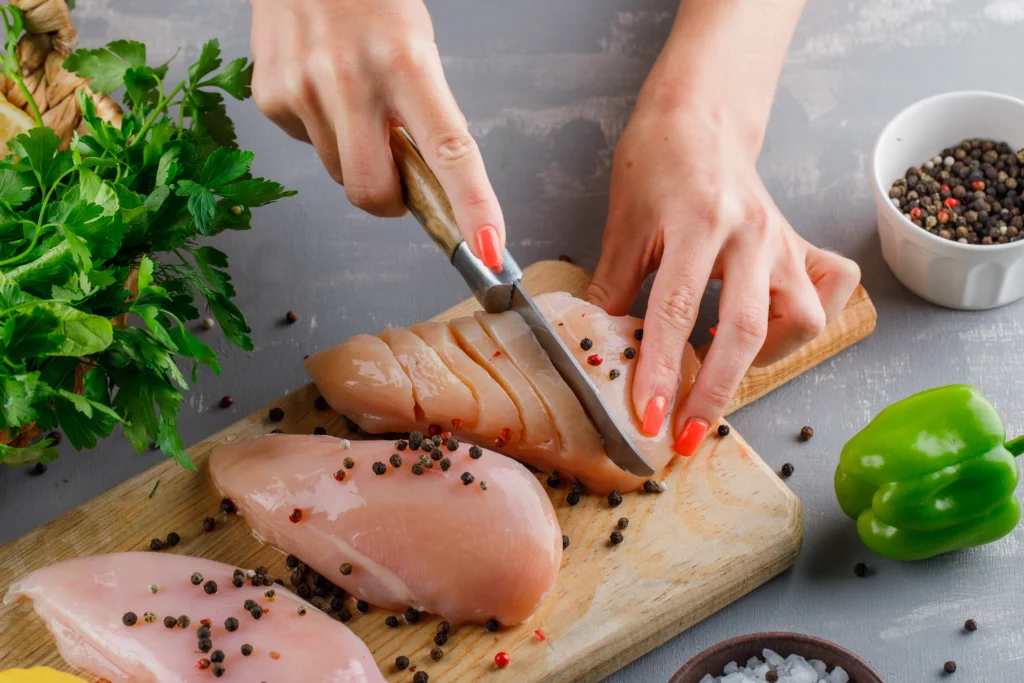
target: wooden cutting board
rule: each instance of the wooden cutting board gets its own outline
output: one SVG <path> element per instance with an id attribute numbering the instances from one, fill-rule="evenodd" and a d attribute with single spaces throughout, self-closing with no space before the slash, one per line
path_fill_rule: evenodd
<path id="1" fill-rule="evenodd" d="M 394 629 L 384 625 L 385 611 L 356 612 L 348 625 L 367 643 L 389 681 L 412 681 L 411 671 L 397 672 L 393 660 L 403 654 L 435 681 L 476 681 L 554 682 L 598 680 L 664 642 L 785 570 L 795 562 L 802 540 L 801 502 L 734 430 L 727 438 L 712 436 L 692 459 L 677 458 L 659 477 L 669 488 L 662 494 L 626 494 L 621 506 L 612 510 L 603 497 L 587 496 L 574 508 L 565 503 L 568 488 L 550 491 L 564 533 L 571 539 L 555 589 L 529 623 L 493 634 L 476 625 L 454 629 L 439 663 L 429 659 L 437 618 Z M 344 418 L 330 411 L 315 411 L 316 388 L 310 384 L 274 403 L 285 411 L 283 423 L 269 423 L 266 409 L 232 425 L 188 450 L 200 471 L 188 473 L 167 460 L 0 549 L 0 596 L 19 577 L 36 568 L 80 555 L 148 549 L 149 540 L 176 530 L 183 540 L 172 552 L 201 556 L 241 567 L 267 566 L 274 576 L 287 577 L 281 553 L 254 540 L 243 519 L 219 513 L 220 499 L 208 482 L 207 459 L 214 446 L 268 433 L 277 426 L 289 433 L 311 433 L 318 425 L 339 436 L 347 435 Z M 876 313 L 865 291 L 859 288 L 841 316 L 829 324 L 822 336 L 785 361 L 749 373 L 730 409 L 740 408 L 871 333 Z M 67 670 L 52 639 L 26 602 L 0 608 L 0 671 L 14 666 L 45 665 Z M 577 266 L 557 261 L 538 263 L 526 269 L 524 281 L 531 294 L 563 290 L 581 296 L 590 276 Z M 630 520 L 623 544 L 612 547 L 607 539 L 623 515 Z M 470 299 L 435 317 L 442 321 L 478 309 Z M 499 650 L 510 654 L 511 666 L 499 671 L 492 662 Z M 216 531 L 203 534 L 200 523 L 209 515 L 218 520 Z"/>

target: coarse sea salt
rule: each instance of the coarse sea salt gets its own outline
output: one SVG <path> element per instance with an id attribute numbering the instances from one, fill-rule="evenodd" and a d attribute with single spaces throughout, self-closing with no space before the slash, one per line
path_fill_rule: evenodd
<path id="1" fill-rule="evenodd" d="M 723 668 L 723 675 L 716 677 L 710 674 L 704 676 L 698 683 L 765 683 L 768 672 L 773 671 L 778 674 L 777 683 L 849 683 L 851 677 L 838 665 L 829 672 L 826 664 L 820 660 L 808 660 L 798 655 L 791 655 L 785 658 L 770 649 L 764 649 L 762 653 L 763 659 L 756 657 L 750 658 L 743 667 L 736 662 L 730 662 Z"/>

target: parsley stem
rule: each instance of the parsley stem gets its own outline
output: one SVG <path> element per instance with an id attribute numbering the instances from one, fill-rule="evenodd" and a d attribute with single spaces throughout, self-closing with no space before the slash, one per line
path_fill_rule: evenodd
<path id="1" fill-rule="evenodd" d="M 28 103 L 37 126 L 43 128 L 44 124 L 36 102 L 25 84 L 20 72 L 14 74 L 10 74 Z"/>
<path id="2" fill-rule="evenodd" d="M 156 121 L 158 116 L 165 111 L 170 101 L 185 87 L 185 81 L 181 81 L 166 97 L 161 98 L 148 120 L 144 124 L 142 128 L 135 136 L 135 141 L 133 145 L 144 138 Z"/>

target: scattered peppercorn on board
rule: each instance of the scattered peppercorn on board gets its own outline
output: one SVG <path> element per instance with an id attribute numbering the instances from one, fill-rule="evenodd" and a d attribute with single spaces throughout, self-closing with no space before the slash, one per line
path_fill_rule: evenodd
<path id="1" fill-rule="evenodd" d="M 604 497 L 585 495 L 575 507 L 567 504 L 568 485 L 550 491 L 564 533 L 570 540 L 555 589 L 535 616 L 523 625 L 493 633 L 478 625 L 453 628 L 440 661 L 430 659 L 438 620 L 432 617 L 391 629 L 384 621 L 390 613 L 374 608 L 362 615 L 345 599 L 353 617 L 347 625 L 368 644 L 385 676 L 392 681 L 411 681 L 411 670 L 397 671 L 395 659 L 404 655 L 433 681 L 471 681 L 560 682 L 597 680 L 673 637 L 793 565 L 802 541 L 801 502 L 733 429 L 727 437 L 711 436 L 692 459 L 676 459 L 658 478 L 668 484 L 665 493 L 628 493 L 614 510 Z M 128 550 L 149 551 L 150 539 L 177 532 L 181 543 L 163 551 L 199 556 L 247 568 L 266 566 L 274 576 L 288 577 L 283 555 L 254 539 L 243 519 L 220 512 L 220 497 L 208 482 L 207 461 L 213 447 L 281 429 L 289 433 L 312 433 L 316 426 L 349 439 L 344 418 L 330 410 L 316 410 L 317 389 L 311 384 L 273 403 L 285 413 L 281 422 L 268 421 L 269 406 L 188 449 L 200 471 L 187 473 L 169 459 L 0 549 L 0 596 L 12 582 L 33 569 L 77 556 Z M 841 316 L 830 323 L 820 337 L 783 362 L 749 372 L 730 408 L 738 409 L 872 333 L 876 312 L 865 291 L 859 287 Z M 44 625 L 27 603 L 0 606 L 0 669 L 43 664 L 68 671 Z M 526 269 L 524 283 L 531 294 L 561 290 L 582 296 L 590 275 L 571 263 L 541 262 Z M 608 540 L 620 516 L 630 519 L 624 542 L 613 546 Z M 479 309 L 470 299 L 435 317 L 441 321 Z M 499 652 L 508 653 L 508 666 L 499 670 L 494 660 Z M 207 516 L 217 520 L 213 531 L 202 530 Z"/>

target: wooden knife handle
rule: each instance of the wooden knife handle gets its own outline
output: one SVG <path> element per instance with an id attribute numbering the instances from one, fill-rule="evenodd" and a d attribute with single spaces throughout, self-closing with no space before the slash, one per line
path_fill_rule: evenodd
<path id="1" fill-rule="evenodd" d="M 404 202 L 429 236 L 446 255 L 450 261 L 463 238 L 457 226 L 450 202 L 444 190 L 405 130 L 392 128 L 390 136 L 390 144 L 394 160 L 398 169 L 402 184 Z"/>

